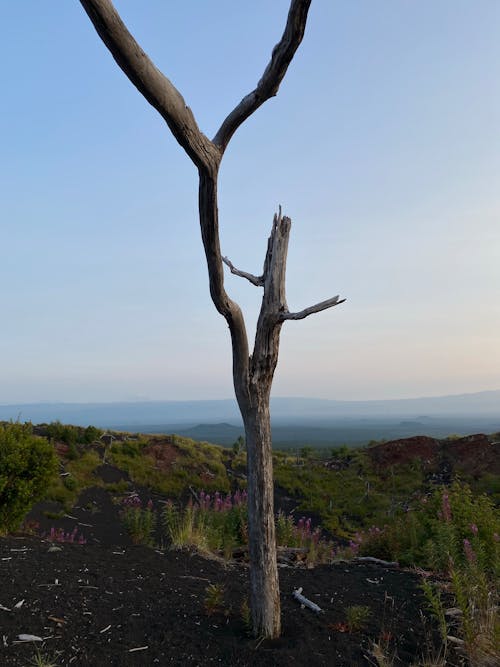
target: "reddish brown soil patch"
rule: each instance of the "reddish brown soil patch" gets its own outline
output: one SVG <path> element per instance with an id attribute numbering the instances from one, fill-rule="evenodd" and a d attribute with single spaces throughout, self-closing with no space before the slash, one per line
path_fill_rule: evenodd
<path id="1" fill-rule="evenodd" d="M 69 452 L 69 448 L 67 444 L 60 442 L 56 442 L 54 445 L 55 451 L 59 458 L 67 458 L 68 452 Z"/>
<path id="2" fill-rule="evenodd" d="M 465 471 L 469 474 L 477 477 L 486 472 L 496 475 L 500 474 L 500 442 L 490 442 L 489 438 L 483 434 L 477 434 L 450 441 L 443 441 L 443 451 L 446 458 L 452 461 L 453 465 Z"/>
<path id="3" fill-rule="evenodd" d="M 399 464 L 405 464 L 417 459 L 423 464 L 425 470 L 439 472 L 437 481 L 446 483 L 450 480 L 452 471 L 463 471 L 477 478 L 486 472 L 493 474 L 500 474 L 500 442 L 492 443 L 485 434 L 478 434 L 456 439 L 449 439 L 439 440 L 425 436 L 417 436 L 392 441 L 376 445 L 367 450 L 374 464 L 380 469 Z"/>
<path id="4" fill-rule="evenodd" d="M 155 438 L 152 442 L 143 449 L 143 453 L 152 457 L 155 461 L 156 467 L 164 472 L 168 472 L 179 455 L 179 451 L 171 442 L 170 438 L 165 438 L 159 439 Z"/>
<path id="5" fill-rule="evenodd" d="M 373 463 L 381 467 L 387 467 L 395 465 L 408 463 L 413 460 L 418 459 L 428 466 L 433 468 L 436 464 L 439 451 L 439 441 L 433 438 L 426 436 L 416 436 L 408 438 L 402 439 L 379 444 L 372 447 L 367 450 L 372 459 Z"/>

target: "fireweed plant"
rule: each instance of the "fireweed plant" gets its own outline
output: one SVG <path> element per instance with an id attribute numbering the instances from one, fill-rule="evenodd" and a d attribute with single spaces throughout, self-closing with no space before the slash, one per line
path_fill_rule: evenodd
<path id="1" fill-rule="evenodd" d="M 82 545 L 86 544 L 86 540 L 82 534 L 78 536 L 78 530 L 76 526 L 71 532 L 65 532 L 63 528 L 59 528 L 51 527 L 50 532 L 46 534 L 42 534 L 42 538 L 43 538 L 51 542 L 74 544 Z"/>
<path id="2" fill-rule="evenodd" d="M 221 553 L 227 559 L 231 558 L 235 549 L 246 546 L 248 542 L 247 496 L 245 491 L 226 494 L 215 493 L 211 495 L 201 491 L 196 501 L 190 500 L 184 508 L 178 508 L 170 501 L 166 503 L 163 513 L 163 523 L 174 547 L 192 546 L 201 550 Z M 311 520 L 302 518 L 296 523 L 291 515 L 279 513 L 276 520 L 277 545 L 304 549 L 305 560 L 309 564 L 331 561 L 332 548 L 330 544 L 320 539 L 321 533 L 320 528 L 312 529 Z"/>
<path id="3" fill-rule="evenodd" d="M 396 558 L 404 563 L 427 568 L 446 581 L 444 585 L 447 591 L 446 606 L 440 590 L 444 586 L 425 581 L 422 585 L 429 609 L 437 622 L 445 651 L 452 645 L 459 646 L 471 665 L 500 664 L 500 621 L 498 611 L 498 584 L 500 572 L 500 524 L 498 510 L 486 495 L 474 496 L 467 485 L 456 482 L 449 487 L 438 488 L 430 497 L 422 497 L 400 517 L 382 528 L 373 528 L 355 535 L 351 543 L 352 552 L 368 554 L 386 558 Z M 450 615 L 445 612 L 452 607 L 458 609 L 457 613 Z"/>
<path id="4" fill-rule="evenodd" d="M 153 536 L 156 525 L 156 515 L 153 508 L 153 504 L 150 499 L 144 506 L 139 496 L 134 494 L 126 497 L 122 500 L 121 519 L 134 544 L 140 544 L 148 546 L 153 546 L 154 542 Z"/>

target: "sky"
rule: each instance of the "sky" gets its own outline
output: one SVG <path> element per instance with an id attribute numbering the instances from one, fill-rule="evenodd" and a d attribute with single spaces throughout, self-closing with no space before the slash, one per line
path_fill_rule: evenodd
<path id="1" fill-rule="evenodd" d="M 231 141 L 222 164 L 219 197 L 222 251 L 238 268 L 260 274 L 273 215 L 280 203 L 292 222 L 287 273 L 287 294 L 290 310 L 298 310 L 339 293 L 347 301 L 336 308 L 284 325 L 273 395 L 356 400 L 457 394 L 500 388 L 500 89 L 500 3 L 496 0 L 313 0 L 304 39 L 277 94 L 241 126 Z M 211 302 L 197 216 L 197 172 L 156 111 L 139 94 L 111 58 L 77 0 L 0 2 L 2 100 L 0 106 L 0 311 L 0 403 L 230 398 L 232 394 L 230 341 L 227 326 Z M 255 87 L 283 30 L 288 9 L 287 0 L 183 0 L 115 0 L 115 6 L 142 47 L 182 93 L 202 129 L 210 138 L 240 99 Z M 242 306 L 252 340 L 262 291 L 228 273 L 226 289 Z"/>

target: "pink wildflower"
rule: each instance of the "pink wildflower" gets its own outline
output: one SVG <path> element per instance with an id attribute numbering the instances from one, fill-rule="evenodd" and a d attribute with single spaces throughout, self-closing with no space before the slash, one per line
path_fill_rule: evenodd
<path id="1" fill-rule="evenodd" d="M 360 543 L 359 543 L 352 540 L 349 542 L 349 546 L 351 550 L 352 550 L 354 554 L 358 554 L 357 553 L 360 547 Z"/>
<path id="2" fill-rule="evenodd" d="M 450 502 L 448 493 L 445 491 L 442 498 L 442 517 L 446 523 L 451 522 L 452 516 Z"/>
<path id="3" fill-rule="evenodd" d="M 478 533 L 478 528 L 476 524 L 474 523 L 473 522 L 470 526 L 470 529 L 474 536 L 476 536 Z"/>
<path id="4" fill-rule="evenodd" d="M 476 562 L 477 558 L 476 554 L 475 554 L 469 541 L 470 540 L 464 539 L 463 542 L 464 551 L 467 561 L 472 564 Z"/>

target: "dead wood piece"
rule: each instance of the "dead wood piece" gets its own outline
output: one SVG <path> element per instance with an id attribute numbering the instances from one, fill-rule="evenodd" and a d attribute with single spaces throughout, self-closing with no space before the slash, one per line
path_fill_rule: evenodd
<path id="1" fill-rule="evenodd" d="M 369 562 L 381 565 L 388 567 L 399 567 L 399 563 L 395 561 L 388 561 L 374 557 L 368 556 L 358 557 L 354 559 L 358 562 Z"/>
<path id="2" fill-rule="evenodd" d="M 317 604 L 311 601 L 302 595 L 302 587 L 297 588 L 299 589 L 294 590 L 292 594 L 295 599 L 302 605 L 309 608 L 317 613 L 319 613 L 323 611 Z"/>
<path id="3" fill-rule="evenodd" d="M 30 642 L 40 642 L 44 641 L 44 639 L 38 636 L 30 634 L 19 634 L 18 637 L 19 643 Z"/>

